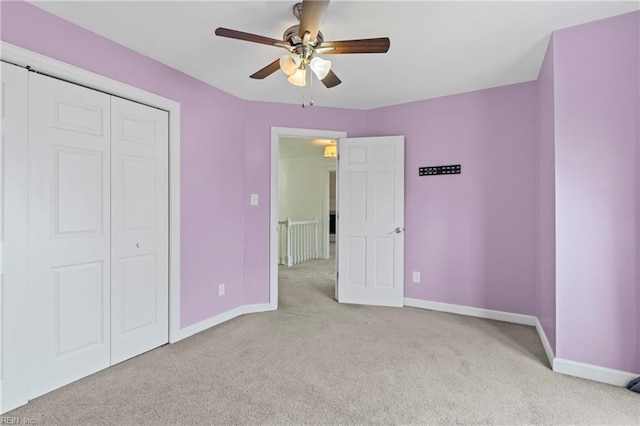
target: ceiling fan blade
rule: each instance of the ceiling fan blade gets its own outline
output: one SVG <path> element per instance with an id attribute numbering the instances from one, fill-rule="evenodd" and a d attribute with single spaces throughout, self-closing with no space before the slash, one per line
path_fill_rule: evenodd
<path id="1" fill-rule="evenodd" d="M 385 53 L 389 50 L 390 44 L 390 40 L 387 36 L 382 38 L 376 38 L 357 40 L 333 41 L 327 41 L 322 43 L 320 47 L 316 49 L 319 53 L 330 54 L 345 54 L 368 53 Z M 322 50 L 330 47 L 334 48 L 330 50 Z"/>
<path id="2" fill-rule="evenodd" d="M 289 48 L 291 46 L 289 44 L 281 40 L 274 39 L 240 31 L 220 27 L 215 30 L 215 34 L 218 36 L 235 39 L 257 43 L 274 46 L 281 47 Z"/>
<path id="3" fill-rule="evenodd" d="M 331 69 L 325 78 L 321 80 L 324 85 L 328 88 L 331 88 L 336 86 L 340 84 L 342 82 L 341 81 L 337 76 Z"/>
<path id="4" fill-rule="evenodd" d="M 258 71 L 251 75 L 250 78 L 255 79 L 263 79 L 267 77 L 280 69 L 279 59 L 276 59 L 276 60 Z"/>
<path id="5" fill-rule="evenodd" d="M 312 43 L 316 39 L 319 28 L 329 3 L 329 0 L 303 0 L 302 10 L 300 18 L 299 33 L 300 38 L 304 38 L 304 33 L 309 32 L 310 34 L 310 40 Z"/>

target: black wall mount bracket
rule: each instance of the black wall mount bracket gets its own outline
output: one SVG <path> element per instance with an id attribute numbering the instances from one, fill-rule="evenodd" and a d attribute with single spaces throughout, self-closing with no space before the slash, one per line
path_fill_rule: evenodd
<path id="1" fill-rule="evenodd" d="M 431 166 L 429 167 L 419 167 L 419 176 L 443 175 L 444 174 L 461 174 L 461 165 L 459 164 L 457 165 Z"/>

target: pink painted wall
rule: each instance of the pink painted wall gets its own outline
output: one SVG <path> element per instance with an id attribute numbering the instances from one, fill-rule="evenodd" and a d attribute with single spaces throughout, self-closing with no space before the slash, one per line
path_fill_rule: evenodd
<path id="1" fill-rule="evenodd" d="M 640 222 L 639 200 L 640 170 L 639 153 L 640 145 L 638 125 L 640 116 L 639 101 L 640 12 L 635 12 L 559 31 L 554 34 L 554 57 L 557 255 L 557 357 L 628 371 L 640 371 L 638 304 L 640 280 L 638 265 L 640 246 L 639 230 Z"/>
<path id="2" fill-rule="evenodd" d="M 533 315 L 537 314 L 535 270 L 536 176 L 535 163 L 537 136 L 537 84 L 531 82 L 371 110 L 367 117 L 367 132 L 372 135 L 404 134 L 406 139 L 405 182 L 405 297 Z M 418 177 L 418 166 L 462 164 L 461 175 Z M 422 283 L 417 284 L 411 282 L 412 271 L 420 271 Z"/>
<path id="3" fill-rule="evenodd" d="M 555 257 L 555 127 L 553 57 L 554 59 L 553 36 L 549 43 L 537 81 L 538 87 L 538 134 L 537 157 L 537 275 L 538 301 L 538 317 L 548 339 L 554 351 L 556 347 L 556 293 L 555 274 L 556 270 Z"/>
<path id="4" fill-rule="evenodd" d="M 244 174 L 246 193 L 259 193 L 261 201 L 260 206 L 248 206 L 248 194 L 245 227 L 245 303 L 269 303 L 269 227 L 270 165 L 271 126 L 284 127 L 344 131 L 350 136 L 364 136 L 366 124 L 366 111 L 315 107 L 302 109 L 299 105 L 258 102 L 245 102 L 243 108 L 245 120 L 244 128 L 245 154 Z"/>

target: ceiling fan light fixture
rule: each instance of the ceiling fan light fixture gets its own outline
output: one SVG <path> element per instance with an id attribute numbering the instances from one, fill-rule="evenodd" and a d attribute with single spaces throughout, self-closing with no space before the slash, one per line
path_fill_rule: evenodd
<path id="1" fill-rule="evenodd" d="M 280 68 L 287 76 L 291 76 L 295 74 L 301 63 L 301 60 L 299 56 L 294 54 L 285 54 L 280 57 L 279 63 Z"/>
<path id="2" fill-rule="evenodd" d="M 298 68 L 295 72 L 295 73 L 288 77 L 288 81 L 293 85 L 302 87 L 306 85 L 306 69 L 302 68 Z"/>
<path id="3" fill-rule="evenodd" d="M 319 80 L 323 80 L 329 72 L 331 68 L 331 61 L 323 59 L 319 57 L 314 57 L 310 62 L 309 66 L 312 70 Z"/>

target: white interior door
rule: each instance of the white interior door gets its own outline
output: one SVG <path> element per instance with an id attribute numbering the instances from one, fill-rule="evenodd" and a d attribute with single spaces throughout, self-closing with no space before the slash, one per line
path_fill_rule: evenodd
<path id="1" fill-rule="evenodd" d="M 106 367 L 110 365 L 110 214 L 109 205 L 110 183 L 110 96 L 105 94 L 30 72 L 29 79 L 29 273 L 28 297 L 29 303 L 28 332 L 29 398 L 35 397 Z"/>
<path id="2" fill-rule="evenodd" d="M 339 140 L 338 181 L 338 283 L 338 302 L 349 303 L 390 306 L 403 306 L 404 284 L 404 233 L 404 136 L 391 137 L 345 138 Z"/>
<path id="3" fill-rule="evenodd" d="M 113 97 L 111 114 L 112 120 L 112 270 L 111 363 L 115 364 L 168 342 L 168 112 L 118 98 Z"/>

